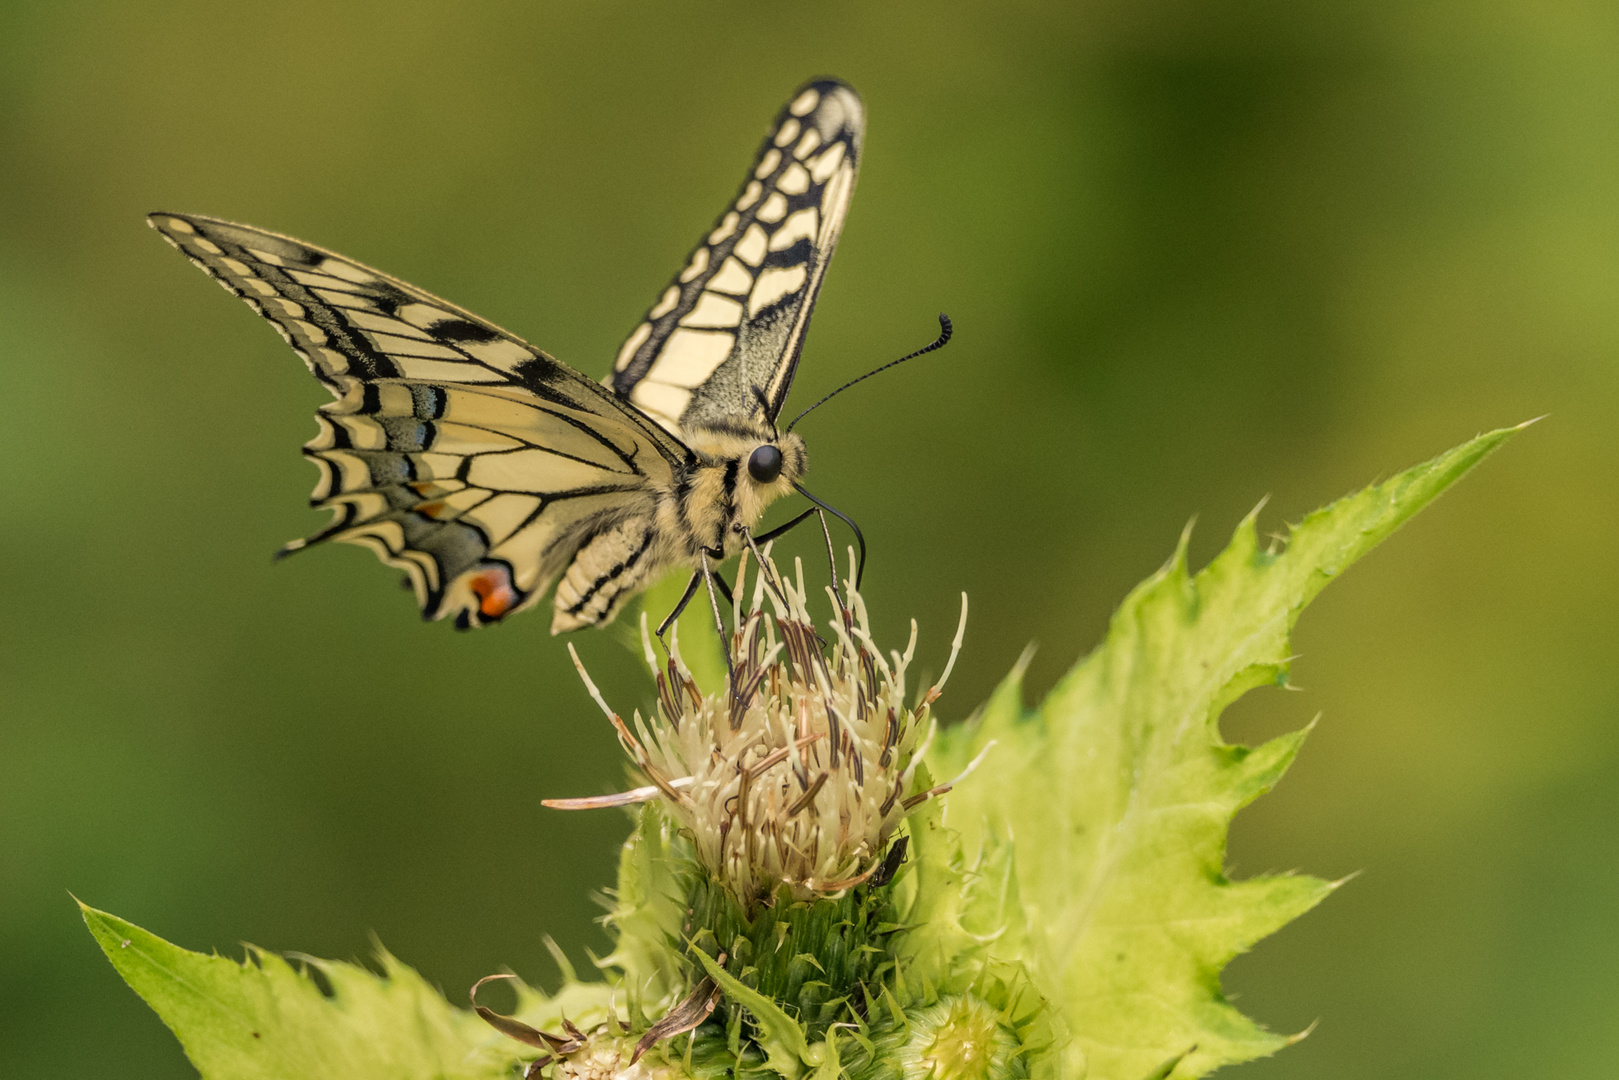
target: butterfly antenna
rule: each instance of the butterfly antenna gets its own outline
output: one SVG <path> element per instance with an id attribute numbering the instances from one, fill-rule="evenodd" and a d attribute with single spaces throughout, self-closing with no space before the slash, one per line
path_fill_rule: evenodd
<path id="1" fill-rule="evenodd" d="M 841 392 L 878 373 L 899 364 L 942 348 L 950 341 L 953 333 L 953 326 L 947 315 L 940 313 L 939 320 L 941 330 L 937 339 L 923 348 L 898 359 L 880 366 L 856 378 L 834 390 L 799 414 L 787 426 L 786 431 L 791 432 L 794 426 L 810 412 L 822 405 Z M 841 518 L 844 516 L 829 507 L 824 508 Z"/>
<path id="2" fill-rule="evenodd" d="M 855 587 L 858 591 L 863 577 L 864 564 L 866 560 L 866 543 L 859 527 L 851 518 L 818 498 L 809 492 L 800 484 L 794 483 L 795 490 L 818 507 L 830 513 L 848 525 L 854 533 L 859 547 L 859 555 L 855 583 Z"/>

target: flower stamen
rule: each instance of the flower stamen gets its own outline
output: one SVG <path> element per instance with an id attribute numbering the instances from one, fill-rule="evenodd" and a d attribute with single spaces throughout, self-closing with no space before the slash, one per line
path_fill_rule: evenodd
<path id="1" fill-rule="evenodd" d="M 829 778 L 830 773 L 822 771 L 807 790 L 786 809 L 786 816 L 794 817 L 813 804 L 815 798 Z"/>
<path id="2" fill-rule="evenodd" d="M 872 639 L 866 604 L 853 583 L 858 564 L 851 549 L 848 579 L 821 589 L 832 608 L 823 637 L 809 613 L 803 561 L 795 559 L 791 580 L 769 561 L 769 546 L 748 545 L 739 564 L 734 591 L 738 607 L 725 640 L 730 675 L 722 691 L 704 696 L 682 661 L 677 627 L 663 665 L 653 663 L 658 701 L 649 717 L 637 712 L 629 725 L 608 706 L 570 645 L 580 676 L 649 786 L 595 798 L 546 800 L 548 806 L 571 809 L 627 805 L 663 796 L 692 845 L 697 862 L 748 911 L 768 902 L 785 886 L 800 901 L 837 893 L 870 880 L 892 850 L 894 837 L 910 811 L 966 777 L 917 791 L 920 764 L 937 728 L 931 712 L 957 660 L 965 636 L 966 597 L 943 676 L 907 708 L 906 674 L 915 654 L 919 629 L 913 619 L 906 649 L 885 654 Z M 640 631 L 644 655 L 653 656 L 645 619 Z"/>

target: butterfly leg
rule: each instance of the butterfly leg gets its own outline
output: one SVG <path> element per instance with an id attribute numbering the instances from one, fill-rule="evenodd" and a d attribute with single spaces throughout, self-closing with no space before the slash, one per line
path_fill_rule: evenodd
<path id="1" fill-rule="evenodd" d="M 732 590 L 723 577 L 722 573 L 716 568 L 712 570 L 712 579 L 714 585 L 729 604 L 734 607 L 735 602 Z"/>
<path id="2" fill-rule="evenodd" d="M 757 543 L 764 543 L 769 542 L 783 535 L 804 521 L 817 512 L 817 507 L 811 507 L 784 524 L 756 536 L 751 536 L 751 541 Z"/>
<path id="3" fill-rule="evenodd" d="M 749 544 L 769 542 L 783 535 L 812 516 L 819 517 L 829 556 L 829 565 L 834 593 L 842 604 L 842 592 L 838 580 L 835 551 L 824 511 L 817 505 L 805 510 L 784 524 L 756 536 L 749 535 Z M 754 552 L 758 554 L 757 547 Z"/>
<path id="4" fill-rule="evenodd" d="M 820 509 L 835 516 L 849 526 L 855 535 L 859 551 L 855 583 L 856 590 L 862 581 L 867 548 L 863 534 L 852 518 L 808 492 L 801 484 L 794 483 L 795 490 Z"/>
<path id="5" fill-rule="evenodd" d="M 837 601 L 840 608 L 846 610 L 839 584 L 836 555 L 825 513 L 816 508 L 816 512 L 822 528 L 829 560 L 829 570 L 831 577 L 833 594 Z"/>
<path id="6" fill-rule="evenodd" d="M 697 588 L 702 579 L 702 571 L 694 571 L 680 600 L 665 619 L 660 623 L 655 633 L 667 656 L 668 652 L 668 646 L 664 635 L 670 627 L 685 609 L 695 594 Z"/>
<path id="7" fill-rule="evenodd" d="M 742 537 L 757 559 L 761 567 L 767 570 L 770 566 L 759 546 L 773 541 L 796 527 L 817 512 L 817 507 L 810 507 L 787 522 L 761 534 L 755 535 L 739 522 L 732 527 Z M 781 590 L 770 573 L 764 572 L 765 582 L 777 599 L 785 605 L 786 601 Z"/>
<path id="8" fill-rule="evenodd" d="M 668 629 L 683 612 L 695 594 L 697 586 L 703 579 L 702 571 L 694 571 L 679 602 L 666 618 L 660 623 L 655 633 L 661 644 L 664 643 L 664 635 Z M 731 588 L 718 571 L 712 571 L 713 584 L 728 603 L 734 605 L 735 601 Z"/>
<path id="9" fill-rule="evenodd" d="M 806 518 L 810 512 L 806 512 L 786 525 L 772 531 L 759 538 L 755 538 L 747 528 L 739 523 L 734 527 L 754 554 L 759 565 L 761 578 L 779 603 L 785 608 L 787 604 L 783 590 L 775 577 L 774 568 L 758 545 L 760 539 L 769 541 Z"/>
<path id="10" fill-rule="evenodd" d="M 699 553 L 700 563 L 700 572 L 706 585 L 718 637 L 725 660 L 727 671 L 727 686 L 731 691 L 735 691 L 735 676 L 729 639 L 719 608 L 715 585 L 715 576 L 709 565 L 709 554 L 706 550 Z M 729 588 L 725 589 L 729 598 Z"/>

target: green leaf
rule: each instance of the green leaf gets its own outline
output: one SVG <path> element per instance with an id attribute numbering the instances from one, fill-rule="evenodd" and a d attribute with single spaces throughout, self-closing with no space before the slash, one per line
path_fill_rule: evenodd
<path id="1" fill-rule="evenodd" d="M 368 1080 L 384 1080 L 509 1080 L 513 1062 L 536 1055 L 491 1028 L 469 1011 L 453 1008 L 413 970 L 379 949 L 380 975 L 352 964 L 304 959 L 326 984 L 326 993 L 311 975 L 275 954 L 250 947 L 248 963 L 184 950 L 126 921 L 80 903 L 86 924 L 120 974 L 172 1029 L 204 1080 Z M 520 994 L 520 1016 L 533 1026 L 557 1031 L 562 1015 L 587 1028 L 604 1020 L 612 991 L 607 985 L 570 982 L 553 998 L 525 988 Z"/>
<path id="2" fill-rule="evenodd" d="M 684 961 L 673 943 L 680 942 L 688 883 L 682 878 L 691 857 L 690 847 L 658 800 L 643 804 L 636 814 L 636 828 L 621 850 L 616 895 L 606 922 L 615 935 L 614 952 L 596 962 L 604 969 L 618 969 L 627 992 L 632 1022 L 660 1018 L 686 991 Z"/>
<path id="3" fill-rule="evenodd" d="M 730 974 L 715 960 L 699 949 L 692 949 L 691 953 L 728 998 L 748 1009 L 758 1027 L 758 1042 L 766 1054 L 768 1067 L 791 1080 L 802 1073 L 802 1064 L 814 1065 L 823 1063 L 826 1045 L 818 1043 L 818 1050 L 813 1053 L 806 1040 L 804 1029 L 773 1000 L 748 987 Z"/>
<path id="4" fill-rule="evenodd" d="M 1026 944 L 989 947 L 1004 960 L 1023 960 L 1068 1031 L 1062 1074 L 1092 1080 L 1135 1080 L 1154 1075 L 1186 1078 L 1273 1052 L 1293 1039 L 1266 1031 L 1227 1003 L 1219 992 L 1219 972 L 1231 958 L 1321 901 L 1335 885 L 1312 877 L 1286 875 L 1231 881 L 1224 874 L 1225 837 L 1233 814 L 1275 784 L 1300 748 L 1307 728 L 1252 749 L 1223 743 L 1217 726 L 1220 711 L 1251 687 L 1287 681 L 1290 630 L 1304 605 L 1330 581 L 1518 430 L 1495 431 L 1308 516 L 1280 552 L 1261 548 L 1252 513 L 1242 522 L 1229 546 L 1196 576 L 1187 573 L 1185 537 L 1168 565 L 1133 591 L 1114 616 L 1104 643 L 1063 678 L 1039 709 L 1023 708 L 1019 670 L 1004 682 L 976 720 L 942 734 L 928 762 L 935 775 L 953 776 L 992 739 L 997 742 L 978 772 L 945 798 L 944 821 L 966 852 L 993 852 L 1003 836 L 1014 840 L 1017 893 L 1025 910 Z"/>
<path id="5" fill-rule="evenodd" d="M 896 976 L 907 1005 L 932 1005 L 938 992 L 964 993 L 978 981 L 993 957 L 1020 957 L 1027 952 L 1026 912 L 1019 898 L 1013 844 L 989 829 L 979 835 L 974 861 L 969 865 L 958 835 L 944 824 L 945 801 L 935 800 L 923 805 L 907 819 L 912 862 L 898 885 L 897 907 L 904 912 L 904 932 L 896 937 L 895 949 L 903 961 Z M 925 791 L 934 780 L 924 765 L 918 772 L 917 787 Z"/>

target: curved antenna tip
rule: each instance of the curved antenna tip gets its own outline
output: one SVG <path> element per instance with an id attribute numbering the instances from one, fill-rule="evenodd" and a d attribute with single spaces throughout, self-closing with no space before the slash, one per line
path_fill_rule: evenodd
<path id="1" fill-rule="evenodd" d="M 946 314 L 940 312 L 939 319 L 941 329 L 938 337 L 928 345 L 896 360 L 884 364 L 840 386 L 798 414 L 785 428 L 785 432 L 791 432 L 798 422 L 811 412 L 842 392 L 884 370 L 939 349 L 946 345 L 953 335 L 953 324 Z"/>

